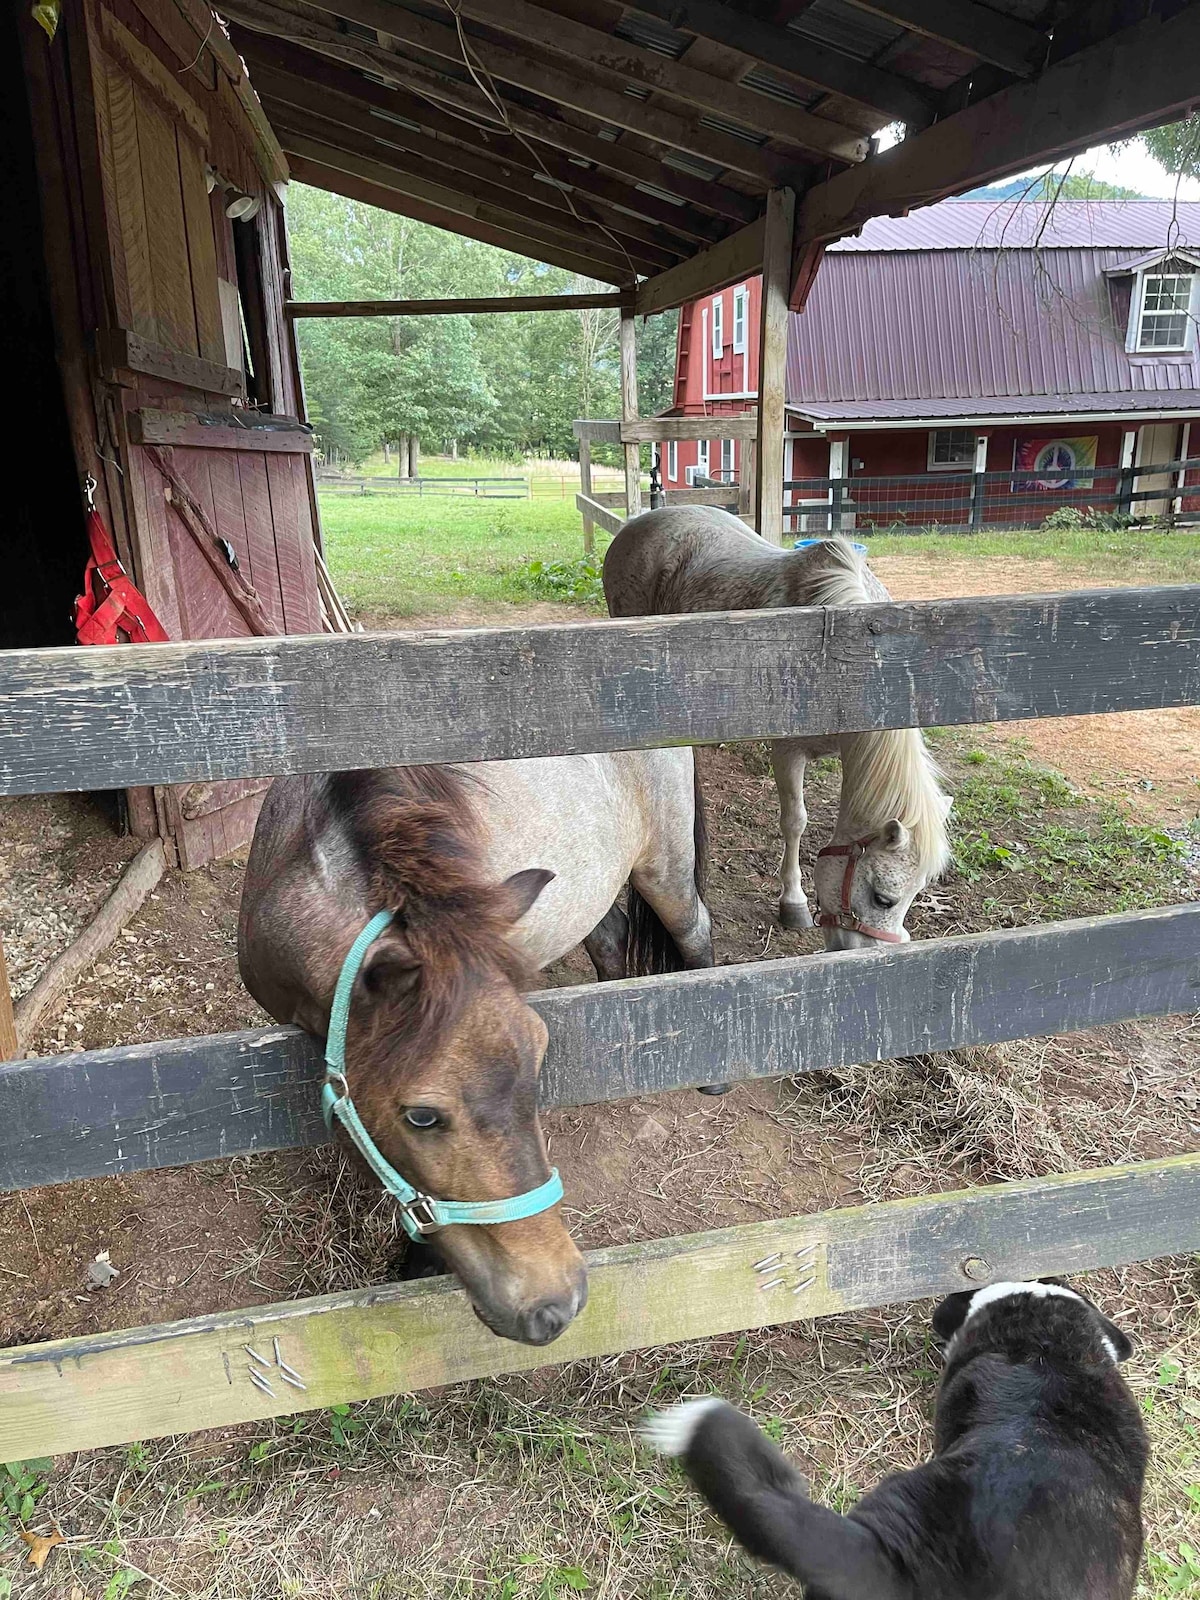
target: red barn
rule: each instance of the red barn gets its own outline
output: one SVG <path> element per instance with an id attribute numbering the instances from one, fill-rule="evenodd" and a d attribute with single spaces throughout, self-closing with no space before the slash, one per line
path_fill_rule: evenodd
<path id="1" fill-rule="evenodd" d="M 1200 202 L 1037 202 L 947 201 L 899 219 L 879 218 L 829 249 L 804 311 L 791 317 L 787 367 L 786 503 L 815 507 L 793 518 L 793 528 L 828 527 L 829 478 L 847 480 L 845 525 L 883 520 L 970 522 L 973 473 L 1008 473 L 979 480 L 976 522 L 1040 521 L 1055 504 L 1112 503 L 1121 469 L 1168 465 L 1200 451 L 1200 374 L 1196 327 L 1200 310 Z M 685 307 L 681 312 L 673 414 L 718 416 L 753 409 L 757 397 L 760 282 L 752 279 Z M 662 476 L 668 492 L 705 477 L 732 482 L 741 473 L 740 444 L 719 440 L 663 445 Z M 1156 493 L 1198 482 L 1199 473 L 1138 474 L 1135 514 L 1154 514 L 1182 497 Z"/>

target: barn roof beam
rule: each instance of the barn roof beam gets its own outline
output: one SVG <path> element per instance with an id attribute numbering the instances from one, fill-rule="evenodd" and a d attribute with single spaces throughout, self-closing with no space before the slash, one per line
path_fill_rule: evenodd
<path id="1" fill-rule="evenodd" d="M 628 282 L 637 274 L 660 271 L 661 258 L 648 258 L 634 240 L 625 245 L 608 239 L 596 240 L 584 236 L 569 213 L 558 214 L 560 221 L 546 221 L 540 213 L 516 211 L 508 206 L 506 195 L 500 205 L 459 188 L 453 188 L 392 162 L 391 156 L 401 159 L 399 152 L 388 152 L 387 162 L 328 142 L 328 134 L 314 122 L 308 134 L 285 128 L 277 130 L 286 153 L 353 175 L 381 189 L 395 192 L 390 210 L 405 209 L 394 198 L 399 195 L 436 208 L 451 217 L 464 217 L 524 240 L 519 252 L 529 257 L 549 248 L 562 249 L 591 261 L 593 274 L 611 282 Z M 454 221 L 441 226 L 456 227 Z"/>
<path id="2" fill-rule="evenodd" d="M 516 313 L 539 311 L 575 311 L 587 309 L 619 309 L 633 304 L 631 291 L 478 297 L 460 297 L 443 299 L 344 301 L 289 301 L 284 304 L 284 314 L 291 319 L 325 318 L 358 318 L 404 316 Z"/>
<path id="3" fill-rule="evenodd" d="M 854 161 L 866 154 L 860 132 L 724 79 L 580 22 L 552 8 L 525 0 L 458 0 L 460 13 L 505 33 L 536 41 L 540 47 L 569 57 L 575 65 L 617 76 L 649 91 L 682 102 L 690 108 L 713 112 L 768 135 L 772 139 L 820 154 Z M 344 0 L 324 0 L 338 6 Z"/>
<path id="4" fill-rule="evenodd" d="M 299 181 L 383 210 L 394 212 L 527 257 L 536 249 L 536 258 L 598 281 L 627 285 L 631 281 L 628 267 L 621 271 L 593 259 L 582 244 L 571 250 L 558 244 L 533 239 L 532 229 L 517 219 L 509 226 L 455 212 L 397 190 L 389 181 L 388 187 L 345 169 L 354 158 L 341 158 L 337 152 L 317 146 L 325 156 L 341 163 L 333 166 L 326 160 L 297 155 L 290 159 L 292 178 Z"/>
<path id="5" fill-rule="evenodd" d="M 629 9 L 655 17 L 692 36 L 738 51 L 750 63 L 761 63 L 775 73 L 828 93 L 836 94 L 883 116 L 923 126 L 933 115 L 932 98 L 925 98 L 920 86 L 873 65 L 859 61 L 780 26 L 764 21 L 723 0 L 633 0 Z"/>
<path id="6" fill-rule="evenodd" d="M 272 60 L 276 42 L 298 41 L 322 57 L 369 72 L 402 91 L 419 91 L 464 118 L 464 138 L 473 125 L 481 137 L 507 134 L 496 113 L 473 83 L 456 82 L 385 47 L 341 33 L 332 25 L 286 12 L 261 0 L 224 0 L 223 12 L 235 21 L 234 40 L 248 51 L 248 59 Z M 508 128 L 557 152 L 595 164 L 609 174 L 632 184 L 647 183 L 663 194 L 672 194 L 707 213 L 741 223 L 753 220 L 762 202 L 724 183 L 695 176 L 625 143 L 613 142 L 556 117 L 509 102 L 505 106 Z M 257 35 L 271 38 L 272 45 L 251 43 Z"/>
<path id="7" fill-rule="evenodd" d="M 474 202 L 499 206 L 537 225 L 570 233 L 579 243 L 590 240 L 602 250 L 620 249 L 617 240 L 624 238 L 635 257 L 662 270 L 690 252 L 686 242 L 669 237 L 659 226 L 613 213 L 609 221 L 601 220 L 584 199 L 565 195 L 550 184 L 534 182 L 529 172 L 514 172 L 448 143 L 430 140 L 363 112 L 361 124 L 348 121 L 352 111 L 332 120 L 310 108 L 298 109 L 286 99 L 277 99 L 260 80 L 259 92 L 284 150 L 298 136 L 309 135 L 341 149 L 379 162 L 398 173 L 417 178 L 425 177 L 462 196 L 472 210 Z"/>
<path id="8" fill-rule="evenodd" d="M 1049 160 L 1053 160 L 1186 112 L 1200 102 L 1200 88 L 1194 64 L 1200 59 L 1200 4 L 1192 4 L 1169 18 L 1150 17 L 1046 69 L 1036 80 L 1004 89 L 871 159 L 869 163 L 808 189 L 797 206 L 793 306 L 800 305 L 811 274 L 811 247 L 855 232 L 874 216 L 896 215 Z"/>
<path id="9" fill-rule="evenodd" d="M 415 95 L 384 86 L 328 59 L 277 41 L 265 46 L 258 35 L 248 35 L 246 55 L 256 88 L 272 99 L 378 135 L 417 149 L 417 139 L 437 161 L 459 160 L 465 151 L 479 161 L 492 163 L 499 182 L 505 173 L 519 177 L 526 194 L 539 192 L 537 186 L 566 188 L 604 210 L 606 218 L 635 218 L 700 244 L 712 243 L 721 235 L 721 224 L 688 205 L 674 203 L 564 157 L 541 145 L 535 153 L 503 131 L 481 129 Z M 403 126 L 414 123 L 419 132 Z"/>
<path id="10" fill-rule="evenodd" d="M 1029 77 L 1045 63 L 1050 44 L 1049 36 L 1038 29 L 971 0 L 849 0 L 852 5 L 997 66 L 1019 77 Z"/>
<path id="11" fill-rule="evenodd" d="M 703 294 L 726 287 L 760 271 L 762 266 L 765 224 L 762 217 L 702 252 L 639 284 L 635 295 L 635 312 L 639 315 L 649 315 L 679 307 Z"/>
<path id="12" fill-rule="evenodd" d="M 570 67 L 557 67 L 517 49 L 472 35 L 468 41 L 473 66 L 494 78 L 663 145 L 700 158 L 769 186 L 796 175 L 796 160 L 755 143 L 706 125 L 698 114 L 683 115 L 607 85 L 588 63 L 573 60 Z M 324 0 L 323 9 L 354 23 L 374 29 L 401 43 L 463 67 L 463 40 L 457 28 L 422 17 L 389 0 Z M 801 147 L 818 155 L 852 163 L 866 158 L 869 143 L 856 131 L 813 117 Z"/>

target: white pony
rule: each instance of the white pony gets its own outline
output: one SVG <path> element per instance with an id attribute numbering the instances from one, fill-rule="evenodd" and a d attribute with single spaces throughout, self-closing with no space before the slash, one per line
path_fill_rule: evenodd
<path id="1" fill-rule="evenodd" d="M 915 896 L 944 870 L 950 856 L 946 822 L 951 803 L 919 729 L 902 729 L 772 741 L 772 762 L 780 802 L 783 842 L 779 915 L 784 928 L 796 930 L 814 926 L 798 863 L 801 838 L 807 824 L 803 785 L 806 761 L 825 754 L 839 754 L 842 770 L 839 814 L 832 842 L 818 853 L 813 878 L 827 948 L 844 950 L 909 939 L 903 922 Z M 837 537 L 798 551 L 772 546 L 748 530 L 742 520 L 718 508 L 668 505 L 627 521 L 606 552 L 603 577 L 609 611 L 614 617 L 793 606 L 844 607 L 891 599 L 886 589 L 847 540 Z"/>

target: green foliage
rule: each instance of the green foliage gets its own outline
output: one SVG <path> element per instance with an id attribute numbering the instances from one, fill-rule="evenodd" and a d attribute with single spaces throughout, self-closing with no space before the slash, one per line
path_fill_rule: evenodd
<path id="1" fill-rule="evenodd" d="M 518 459 L 521 454 L 569 456 L 576 451 L 571 424 L 576 417 L 617 415 L 619 390 L 618 316 L 615 309 L 412 318 L 305 319 L 297 324 L 310 415 L 326 455 L 357 463 L 385 442 L 413 434 L 427 451 L 457 443 Z M 296 297 L 323 300 L 515 295 L 587 291 L 608 286 L 339 196 L 294 183 L 288 191 L 288 226 Z M 639 381 L 644 415 L 668 402 L 673 377 L 676 315 L 649 319 L 639 332 Z"/>
<path id="2" fill-rule="evenodd" d="M 529 594 L 535 598 L 603 607 L 604 597 L 600 564 L 590 558 L 582 557 L 573 561 L 545 562 L 538 560 L 531 562 L 516 575 L 517 583 L 527 585 Z"/>
<path id="3" fill-rule="evenodd" d="M 1132 520 L 1128 515 L 1098 510 L 1092 506 L 1081 508 L 1063 505 L 1052 512 L 1041 524 L 1042 529 L 1049 532 L 1083 530 L 1114 532 L 1128 527 Z"/>
<path id="4" fill-rule="evenodd" d="M 0 1471 L 0 1495 L 5 1513 L 15 1522 L 26 1523 L 30 1520 L 38 1502 L 48 1490 L 47 1476 L 54 1466 L 49 1458 L 5 1463 Z"/>
<path id="5" fill-rule="evenodd" d="M 1148 131 L 1141 136 L 1144 146 L 1155 160 L 1170 174 L 1200 179 L 1200 114 L 1194 114 L 1187 119 Z"/>

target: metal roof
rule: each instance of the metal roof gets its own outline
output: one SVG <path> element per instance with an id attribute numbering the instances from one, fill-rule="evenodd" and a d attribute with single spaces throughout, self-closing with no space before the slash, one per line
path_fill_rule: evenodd
<path id="1" fill-rule="evenodd" d="M 968 401 L 960 399 L 913 401 L 880 401 L 834 404 L 789 404 L 789 410 L 821 427 L 840 423 L 857 424 L 911 422 L 937 420 L 983 423 L 1046 416 L 1061 417 L 1066 409 L 1075 417 L 1114 413 L 1143 415 L 1200 413 L 1200 388 L 1163 391 L 1142 391 L 1127 394 L 1095 393 L 1072 394 L 1066 407 L 1063 396 L 1022 397 Z"/>
<path id="2" fill-rule="evenodd" d="M 830 250 L 803 313 L 790 318 L 788 355 L 788 404 L 812 416 L 923 416 L 1007 410 L 1195 406 L 1200 377 L 1198 353 L 1141 355 L 1125 351 L 1129 279 L 1111 285 L 1105 271 L 1129 265 L 1132 244 L 1164 240 L 1171 207 L 1140 207 L 1134 220 L 1123 203 L 1088 205 L 1087 226 L 1101 238 L 1123 241 L 1123 247 L 975 248 L 978 230 L 962 229 L 951 214 L 978 208 L 954 203 L 930 208 L 967 243 L 930 249 Z M 1184 221 L 1200 230 L 1200 205 L 1193 205 Z M 1037 234 L 1031 220 L 1019 219 L 1018 227 L 1028 238 Z M 1076 216 L 1076 235 L 1086 219 Z"/>
<path id="3" fill-rule="evenodd" d="M 1150 250 L 1161 245 L 1200 246 L 1200 201 L 1142 200 L 1059 201 L 1051 203 L 1025 201 L 951 200 L 932 205 L 902 217 L 878 217 L 868 222 L 858 236 L 837 241 L 829 250 L 839 252 L 876 252 L 1037 248 L 1042 249 L 1113 248 Z"/>

